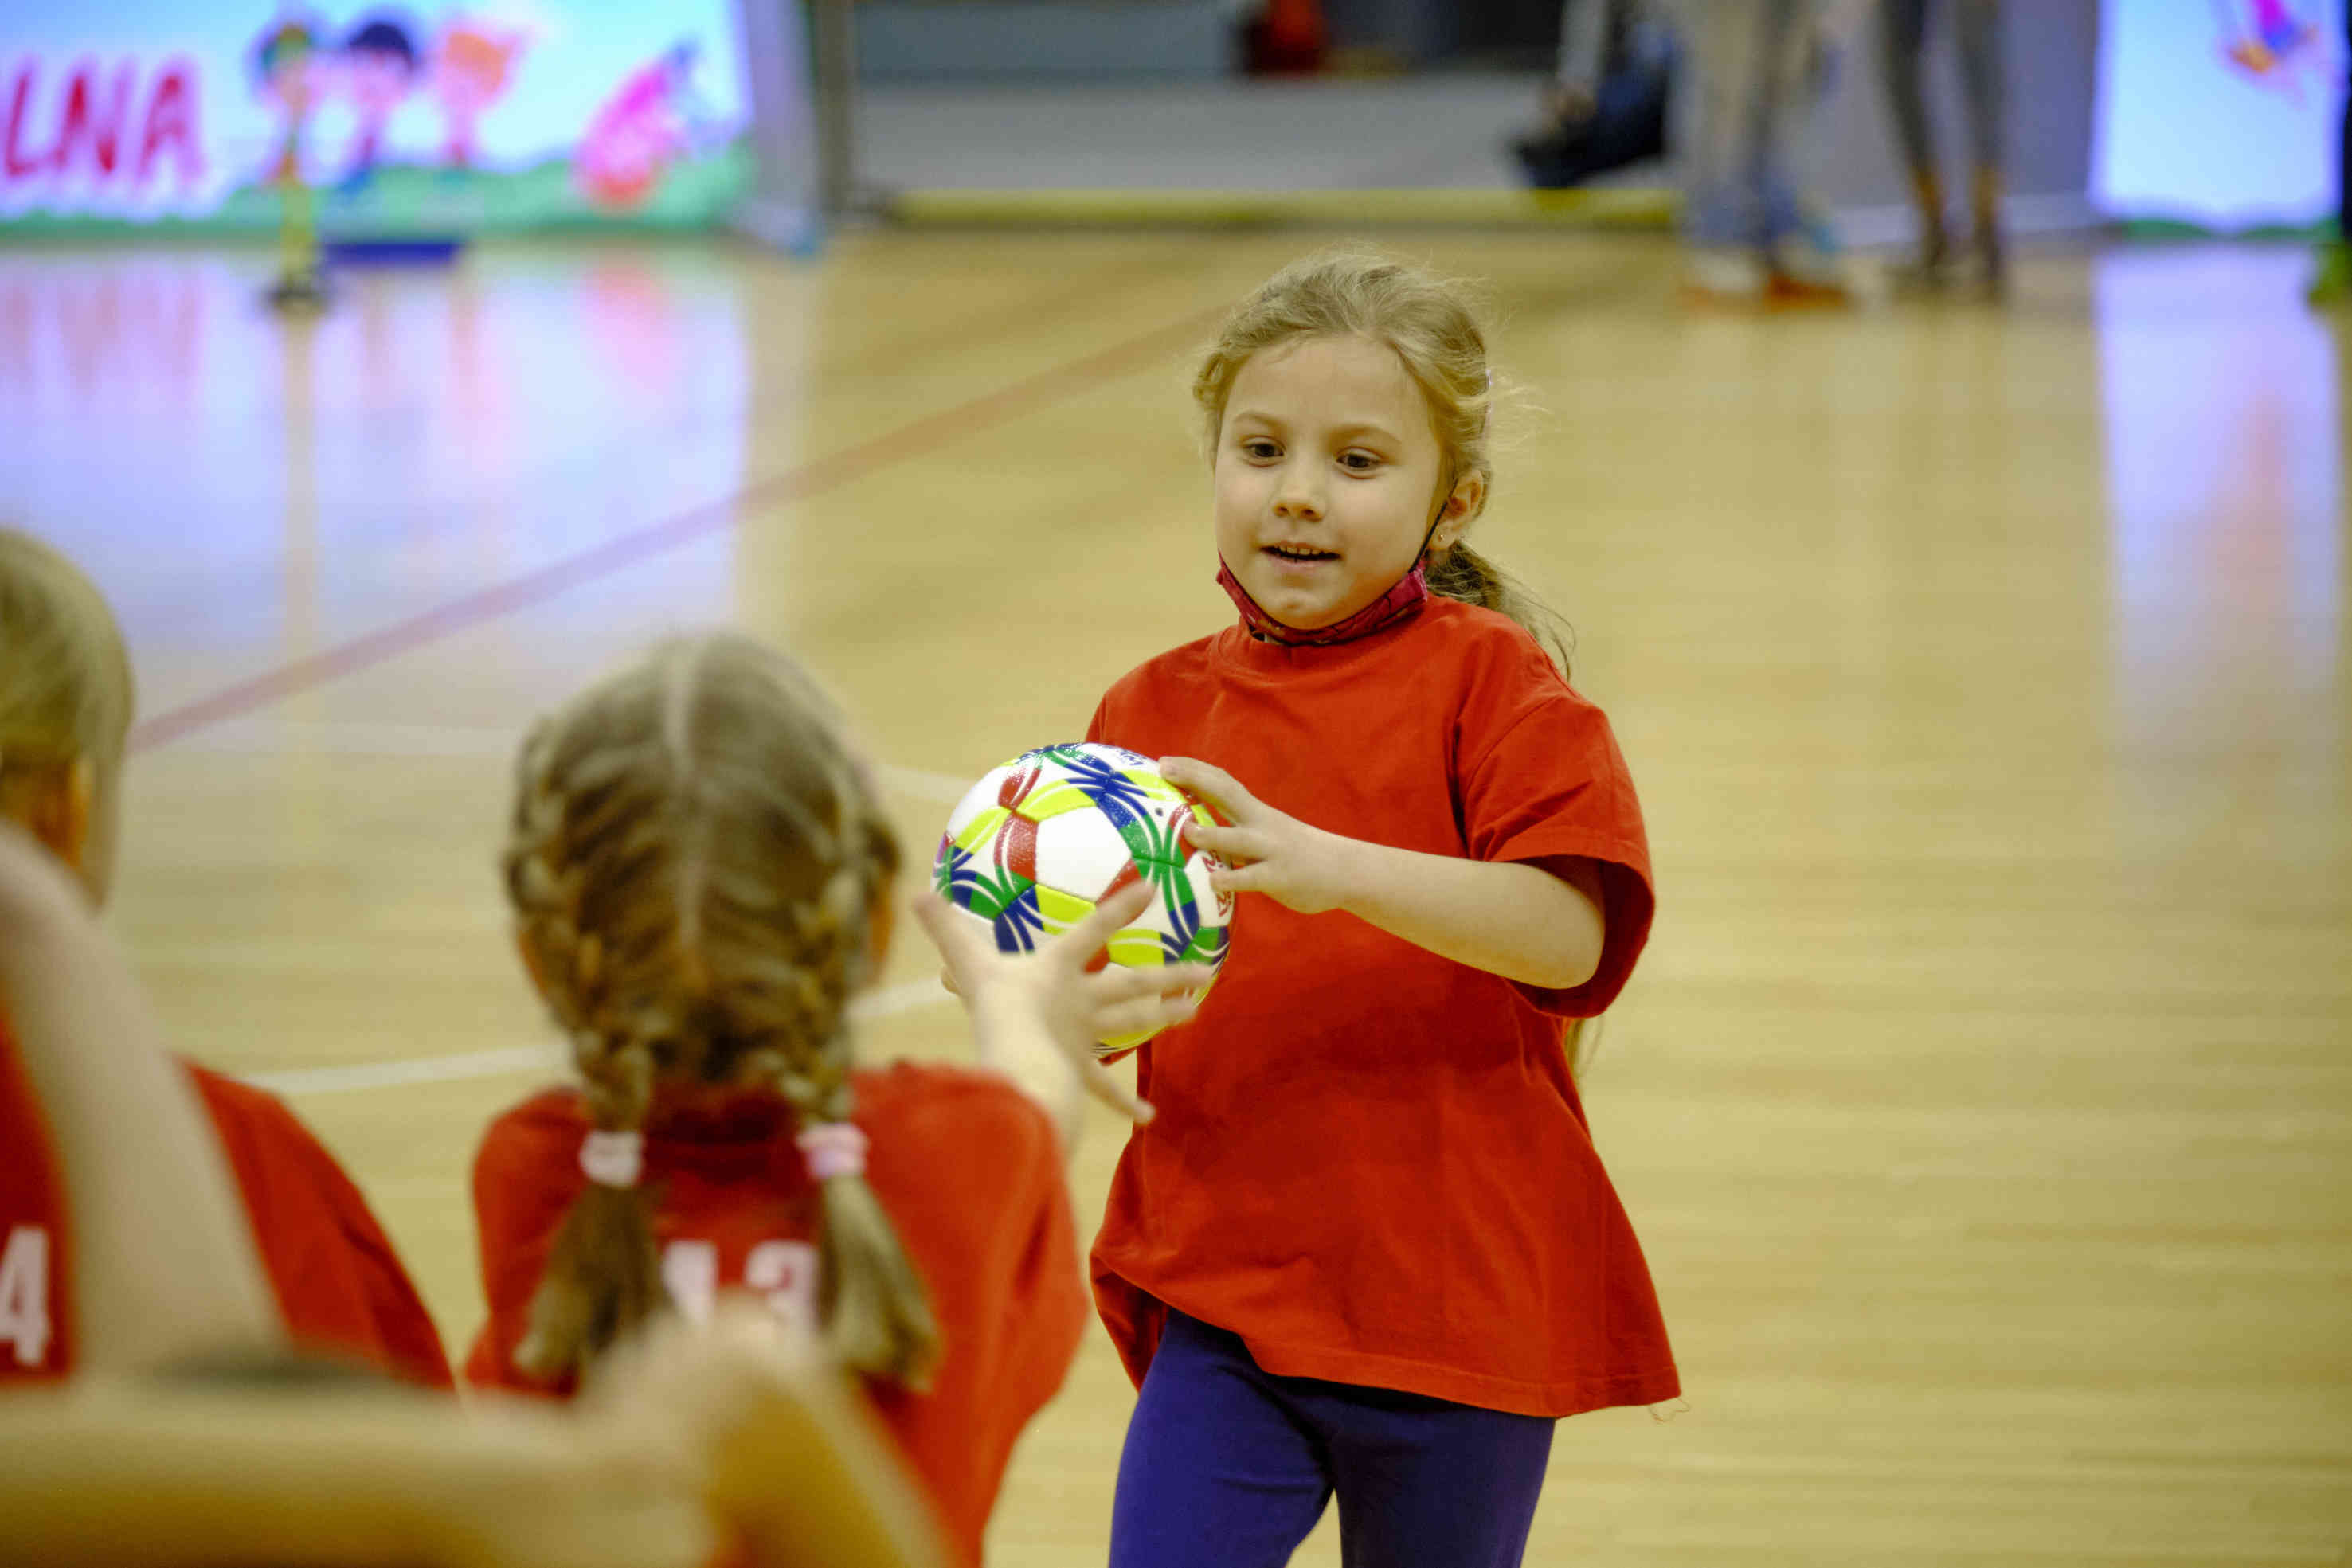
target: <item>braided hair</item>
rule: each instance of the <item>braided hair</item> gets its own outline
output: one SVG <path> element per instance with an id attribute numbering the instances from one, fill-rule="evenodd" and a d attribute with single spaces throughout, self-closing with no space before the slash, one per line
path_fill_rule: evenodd
<path id="1" fill-rule="evenodd" d="M 578 1372 L 616 1339 L 667 1303 L 652 1228 L 653 1199 L 637 1179 L 641 1134 L 660 1082 L 762 1088 L 788 1103 L 803 1130 L 835 1129 L 854 1139 L 847 1002 L 868 976 L 872 919 L 900 862 L 897 839 L 830 704 L 793 661 L 741 634 L 725 632 L 671 641 L 580 696 L 533 729 L 520 756 L 504 879 L 522 942 L 551 1010 L 570 1040 L 593 1128 L 583 1157 L 593 1176 L 560 1228 L 516 1359 L 526 1374 L 551 1382 Z M 922 1283 L 857 1161 L 820 1163 L 811 1156 L 821 1191 L 819 1315 L 837 1360 L 854 1369 L 921 1387 L 937 1360 L 940 1335 Z"/>

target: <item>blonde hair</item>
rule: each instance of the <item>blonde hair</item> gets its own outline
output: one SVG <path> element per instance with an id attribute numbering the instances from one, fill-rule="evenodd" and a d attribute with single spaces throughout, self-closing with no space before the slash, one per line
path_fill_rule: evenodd
<path id="1" fill-rule="evenodd" d="M 111 781 L 121 766 L 134 708 L 135 692 L 130 658 L 116 621 L 99 590 L 66 557 L 26 533 L 0 527 L 0 804 L 14 807 L 16 790 L 30 779 L 86 761 L 97 770 L 101 783 Z"/>
<path id="2" fill-rule="evenodd" d="M 1192 391 L 1213 454 L 1234 382 L 1252 356 L 1298 339 L 1357 336 L 1382 344 L 1393 351 L 1423 398 L 1445 470 L 1445 494 L 1473 474 L 1481 480 L 1480 504 L 1464 521 L 1465 529 L 1482 513 L 1492 485 L 1492 415 L 1496 398 L 1483 329 L 1470 303 L 1468 287 L 1376 252 L 1340 248 L 1310 255 L 1281 269 L 1232 311 L 1193 377 Z M 1571 635 L 1563 622 L 1514 578 L 1457 538 L 1448 548 L 1433 551 L 1424 562 L 1429 587 L 1433 593 L 1500 612 L 1527 628 L 1566 674 Z"/>
<path id="3" fill-rule="evenodd" d="M 569 1035 L 593 1124 L 605 1134 L 642 1129 L 659 1081 L 766 1088 L 789 1103 L 803 1129 L 849 1121 L 853 1111 L 846 1005 L 870 966 L 870 917 L 900 862 L 897 839 L 830 704 L 792 660 L 737 633 L 671 641 L 580 696 L 534 729 L 521 751 L 505 879 L 519 928 L 553 1014 Z M 565 1218 L 534 1301 L 519 1364 L 544 1381 L 579 1371 L 619 1336 L 667 1304 L 646 1190 L 590 1182 Z M 819 1311 L 835 1355 L 845 1365 L 920 1387 L 939 1355 L 939 1333 L 921 1282 L 872 1188 L 854 1173 L 821 1180 Z"/>

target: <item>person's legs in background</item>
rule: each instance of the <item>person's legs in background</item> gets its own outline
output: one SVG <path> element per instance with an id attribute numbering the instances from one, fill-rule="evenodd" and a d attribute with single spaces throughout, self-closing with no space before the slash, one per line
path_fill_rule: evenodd
<path id="1" fill-rule="evenodd" d="M 1685 298 L 1698 303 L 1836 304 L 1847 299 L 1825 224 L 1803 199 L 1801 175 L 1806 135 L 1818 96 L 1821 51 L 1816 0 L 1684 0 L 1678 10 L 1698 98 L 1687 157 L 1684 232 L 1686 244 Z"/>
<path id="2" fill-rule="evenodd" d="M 2000 0 L 1948 0 L 1954 6 L 1960 78 L 1967 100 L 1971 136 L 1973 243 L 1980 263 L 1983 287 L 1996 297 L 2006 289 L 2006 266 L 2000 208 L 2003 189 L 2003 142 L 2006 102 L 2004 72 L 2000 51 Z"/>
<path id="3" fill-rule="evenodd" d="M 1911 183 L 1919 224 L 1919 247 L 1915 270 L 1919 282 L 1939 283 L 1948 256 L 1945 193 L 1935 156 L 1924 99 L 1922 69 L 1928 0 L 1883 0 L 1880 16 L 1881 68 L 1898 143 Z"/>
<path id="4" fill-rule="evenodd" d="M 1685 189 L 1682 224 L 1685 248 L 1686 292 L 1698 299 L 1761 300 L 1768 277 L 1763 254 L 1764 219 L 1752 185 L 1753 129 L 1762 107 L 1759 91 L 1763 57 L 1760 47 L 1769 0 L 1681 0 L 1677 9 L 1696 99 L 1685 162 Z"/>
<path id="5" fill-rule="evenodd" d="M 1759 113 L 1755 124 L 1753 183 L 1762 218 L 1769 300 L 1778 307 L 1838 305 L 1848 302 L 1843 256 L 1826 212 L 1810 196 L 1808 187 L 1815 116 L 1834 75 L 1833 63 L 1841 46 L 1833 35 L 1830 10 L 1818 0 L 1766 0 Z"/>

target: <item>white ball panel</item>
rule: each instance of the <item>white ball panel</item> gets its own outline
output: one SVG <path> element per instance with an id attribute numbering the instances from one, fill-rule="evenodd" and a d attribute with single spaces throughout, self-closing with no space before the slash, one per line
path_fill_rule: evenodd
<path id="1" fill-rule="evenodd" d="M 1081 810 L 1061 813 L 1039 822 L 1036 854 L 1039 883 L 1096 903 L 1130 862 L 1127 843 L 1113 823 L 1099 811 Z"/>

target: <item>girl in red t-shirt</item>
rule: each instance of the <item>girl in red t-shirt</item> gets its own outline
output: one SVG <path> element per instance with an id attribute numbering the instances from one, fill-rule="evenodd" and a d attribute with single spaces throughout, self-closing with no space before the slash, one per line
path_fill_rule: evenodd
<path id="1" fill-rule="evenodd" d="M 134 704 L 131 665 L 114 617 L 98 591 L 67 559 L 26 533 L 0 528 L 0 810 L 75 873 L 95 904 L 111 887 L 122 767 Z M 223 1148 L 289 1339 L 307 1351 L 351 1358 L 424 1385 L 448 1387 L 453 1381 L 430 1314 L 361 1193 L 321 1144 L 278 1098 L 188 1062 L 182 1064 Z M 68 1204 L 41 1118 L 0 1016 L 0 1384 L 62 1378 L 74 1368 Z"/>
<path id="2" fill-rule="evenodd" d="M 1236 308 L 1193 382 L 1213 448 L 1214 538 L 1239 623 L 1140 665 L 1104 696 L 1088 737 L 1161 758 L 1166 777 L 1214 803 L 1230 825 L 1193 824 L 1190 838 L 1229 862 L 1215 882 L 1239 899 L 1226 965 L 1194 1018 L 1139 1049 L 1138 1086 L 1160 1113 L 1124 1150 L 1092 1260 L 1097 1306 L 1140 1390 L 1118 1479 L 1113 1568 L 1283 1563 L 1336 1492 L 1349 1563 L 1490 1568 L 1520 1562 L 1558 1417 L 1601 1406 L 1668 1401 L 1678 1385 L 1646 1266 L 1587 1132 L 1566 1036 L 1621 990 L 1647 936 L 1653 905 L 1641 813 L 1610 728 L 1537 640 L 1556 623 L 1462 540 L 1486 501 L 1491 382 L 1483 334 L 1453 286 L 1381 257 L 1338 253 L 1295 263 Z"/>
<path id="3" fill-rule="evenodd" d="M 1147 888 L 1106 904 L 1039 961 L 998 956 L 985 930 L 928 895 L 916 904 L 971 1009 L 984 1072 L 915 1063 L 862 1071 L 852 1065 L 849 1000 L 878 970 L 890 934 L 898 840 L 830 708 L 790 660 L 739 635 L 676 641 L 581 696 L 532 733 L 521 758 L 505 872 L 523 958 L 572 1046 L 581 1086 L 535 1095 L 492 1124 L 476 1161 L 475 1194 L 488 1319 L 466 1368 L 474 1383 L 566 1393 L 605 1346 L 666 1303 L 698 1318 L 722 1287 L 743 1288 L 824 1333 L 838 1361 L 858 1373 L 962 1561 L 973 1563 L 1014 1438 L 1059 1385 L 1083 1331 L 1087 1302 L 1064 1171 L 1086 1087 L 1136 1116 L 1150 1113 L 1091 1060 L 1091 1040 L 1187 1016 L 1207 970 L 1084 972 L 1084 960 L 1144 904 Z"/>

